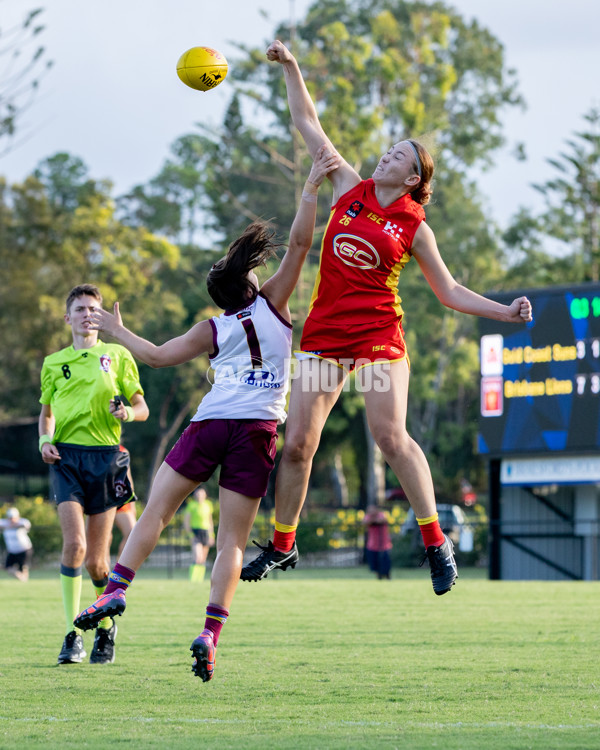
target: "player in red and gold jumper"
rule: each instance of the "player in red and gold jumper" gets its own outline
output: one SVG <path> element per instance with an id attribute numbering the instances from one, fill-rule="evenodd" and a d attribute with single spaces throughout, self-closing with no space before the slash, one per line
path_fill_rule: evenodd
<path id="1" fill-rule="evenodd" d="M 396 143 L 380 160 L 370 180 L 363 180 L 343 158 L 340 167 L 328 175 L 333 185 L 333 205 L 322 247 L 319 273 L 302 337 L 299 370 L 292 386 L 284 447 L 276 482 L 276 520 L 274 537 L 258 557 L 241 570 L 243 580 L 258 581 L 275 568 L 285 569 L 299 560 L 294 535 L 307 490 L 312 462 L 326 420 L 339 395 L 349 370 L 356 369 L 357 383 L 363 392 L 369 428 L 384 457 L 400 481 L 419 522 L 429 561 L 434 592 L 439 595 L 449 592 L 457 576 L 451 541 L 444 535 L 438 521 L 433 483 L 425 454 L 405 430 L 409 368 L 402 327 L 402 310 L 396 288 L 401 270 L 413 255 L 437 297 L 444 305 L 455 310 L 507 322 L 523 323 L 531 320 L 531 304 L 524 296 L 507 306 L 488 299 L 456 283 L 439 254 L 433 232 L 425 222 L 424 206 L 429 202 L 434 165 L 430 155 L 423 146 L 413 139 Z M 268 59 L 282 64 L 291 115 L 312 156 L 324 142 L 334 148 L 324 132 L 295 58 L 280 41 L 274 41 L 267 50 Z"/>

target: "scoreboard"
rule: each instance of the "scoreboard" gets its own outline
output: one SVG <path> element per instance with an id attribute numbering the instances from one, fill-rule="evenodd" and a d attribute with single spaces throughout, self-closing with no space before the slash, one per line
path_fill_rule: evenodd
<path id="1" fill-rule="evenodd" d="M 565 287 L 553 287 L 486 295 L 507 305 L 517 296 L 527 295 L 533 306 L 533 322 L 526 324 L 511 324 L 485 319 L 479 320 L 481 378 L 478 447 L 480 453 L 492 457 L 522 454 L 580 454 L 600 451 L 600 284 L 592 283 Z"/>

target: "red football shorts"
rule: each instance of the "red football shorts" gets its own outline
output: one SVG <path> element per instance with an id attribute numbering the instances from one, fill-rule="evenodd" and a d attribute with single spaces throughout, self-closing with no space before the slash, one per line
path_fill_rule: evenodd
<path id="1" fill-rule="evenodd" d="M 352 328 L 342 331 L 313 322 L 309 316 L 304 327 L 301 340 L 301 350 L 295 353 L 298 360 L 314 357 L 333 361 L 346 369 L 351 370 L 369 365 L 376 361 L 398 361 L 407 358 L 407 354 L 401 318 L 397 318 L 391 323 L 381 327 Z"/>

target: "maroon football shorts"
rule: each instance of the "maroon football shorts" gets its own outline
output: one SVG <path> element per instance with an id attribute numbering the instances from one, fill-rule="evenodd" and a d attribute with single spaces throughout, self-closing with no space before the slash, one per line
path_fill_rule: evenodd
<path id="1" fill-rule="evenodd" d="M 265 496 L 276 453 L 277 433 L 276 420 L 209 419 L 190 423 L 165 459 L 166 463 L 180 474 L 199 483 L 206 482 L 220 465 L 219 486 L 252 498 Z"/>

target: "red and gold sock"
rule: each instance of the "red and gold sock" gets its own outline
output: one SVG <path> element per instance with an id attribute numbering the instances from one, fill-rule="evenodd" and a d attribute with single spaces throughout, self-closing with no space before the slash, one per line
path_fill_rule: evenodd
<path id="1" fill-rule="evenodd" d="M 289 552 L 292 548 L 295 542 L 297 525 L 292 526 L 280 523 L 276 520 L 275 525 L 275 529 L 273 539 L 273 545 L 276 550 L 283 552 Z"/>
<path id="2" fill-rule="evenodd" d="M 424 542 L 425 548 L 432 546 L 438 547 L 444 543 L 444 535 L 438 520 L 438 514 L 437 511 L 434 515 L 426 518 L 416 519 Z"/>

